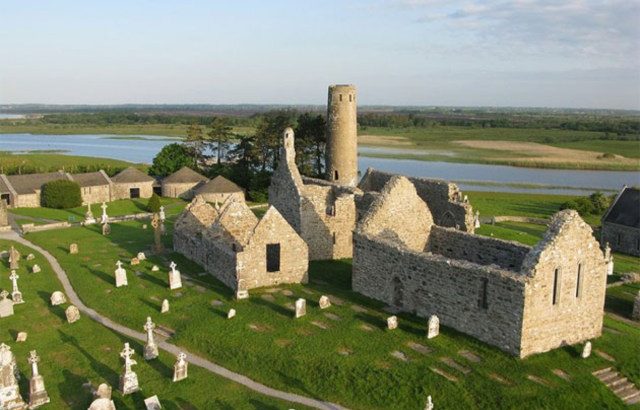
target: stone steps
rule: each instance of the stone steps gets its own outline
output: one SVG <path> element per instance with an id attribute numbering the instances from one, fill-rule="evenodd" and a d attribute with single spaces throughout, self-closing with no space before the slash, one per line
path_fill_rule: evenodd
<path id="1" fill-rule="evenodd" d="M 640 392 L 633 383 L 629 382 L 627 378 L 621 375 L 610 367 L 608 367 L 593 372 L 592 374 L 608 387 L 610 390 L 626 404 L 628 405 L 640 403 Z"/>

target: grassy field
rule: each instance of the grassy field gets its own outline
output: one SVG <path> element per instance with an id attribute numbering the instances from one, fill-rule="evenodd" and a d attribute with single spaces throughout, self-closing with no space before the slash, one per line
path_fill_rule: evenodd
<path id="1" fill-rule="evenodd" d="M 125 338 L 84 316 L 73 325 L 66 322 L 64 311 L 68 304 L 53 307 L 48 304 L 51 292 L 63 289 L 46 261 L 40 254 L 35 253 L 36 259 L 27 263 L 23 258 L 19 271 L 19 285 L 26 303 L 15 306 L 15 316 L 0 319 L 0 342 L 10 346 L 15 356 L 21 373 L 20 388 L 23 398 L 28 401 L 30 369 L 27 359 L 30 350 L 36 349 L 41 359 L 39 366 L 51 401 L 44 409 L 87 409 L 93 399 L 90 389 L 83 384 L 90 383 L 95 389 L 101 383 L 109 383 L 113 388 L 113 398 L 117 409 L 144 408 L 144 398 L 157 394 L 164 409 L 258 409 L 273 410 L 290 408 L 291 404 L 265 397 L 195 366 L 189 367 L 189 378 L 178 383 L 172 383 L 173 366 L 176 357 L 161 351 L 159 358 L 148 362 L 142 358 L 143 347 L 141 343 Z M 132 368 L 137 372 L 142 391 L 123 397 L 118 391 L 118 378 L 124 363 L 119 356 L 125 342 L 129 342 L 136 352 L 134 359 L 139 363 Z M 0 288 L 10 289 L 11 285 L 5 272 L 9 268 L 4 258 L 0 263 L 3 271 L 0 281 Z M 17 332 L 28 332 L 27 342 L 19 343 L 14 342 Z M 38 263 L 43 270 L 36 274 L 27 272 L 27 267 Z M 33 251 L 18 244 L 14 244 L 24 257 Z M 0 250 L 6 250 L 12 243 L 0 239 Z M 133 327 L 141 331 L 142 322 Z"/>
<path id="2" fill-rule="evenodd" d="M 27 223 L 45 223 L 49 221 L 58 221 L 79 222 L 84 220 L 87 207 L 83 206 L 77 208 L 65 209 L 37 208 L 14 208 L 9 211 L 16 216 L 17 221 L 20 225 Z M 149 199 L 127 199 L 114 201 L 108 203 L 107 213 L 110 217 L 114 217 L 148 212 L 147 205 Z M 163 197 L 160 201 L 164 207 L 166 216 L 176 215 L 184 209 L 186 202 L 181 199 Z M 92 212 L 95 218 L 99 220 L 102 212 L 99 204 L 92 204 Z"/>
<path id="3" fill-rule="evenodd" d="M 67 271 L 72 283 L 85 303 L 118 322 L 133 327 L 139 327 L 149 315 L 162 325 L 175 330 L 173 342 L 271 386 L 341 403 L 355 409 L 422 409 L 427 395 L 431 395 L 440 409 L 521 408 L 624 408 L 623 404 L 589 373 L 612 364 L 596 355 L 587 360 L 579 359 L 579 347 L 569 346 L 522 360 L 515 359 L 487 345 L 443 326 L 439 338 L 425 339 L 425 320 L 406 314 L 400 314 L 400 328 L 392 332 L 384 330 L 386 314 L 378 302 L 366 299 L 350 290 L 351 261 L 312 262 L 310 266 L 310 284 L 255 290 L 249 300 L 235 301 L 229 289 L 208 275 L 202 275 L 202 268 L 175 254 L 155 256 L 135 267 L 128 266 L 129 287 L 115 289 L 113 274 L 116 259 L 127 261 L 139 251 L 147 251 L 152 243 L 152 232 L 142 230 L 140 222 L 114 224 L 112 235 L 103 237 L 96 226 L 32 234 L 27 237 L 52 252 Z M 640 384 L 640 329 L 606 317 L 607 329 L 593 346 L 616 357 L 615 367 L 636 384 Z M 173 259 L 184 274 L 185 289 L 171 292 L 167 285 L 167 265 Z M 289 305 L 300 296 L 308 300 L 308 315 L 294 321 Z M 318 310 L 317 299 L 324 294 L 331 295 L 335 305 L 325 311 Z M 471 371 L 467 374 L 447 366 L 441 359 L 451 358 Z M 170 314 L 159 316 L 160 301 L 167 297 L 172 305 Z M 480 363 L 469 361 L 458 353 L 463 349 L 472 351 L 482 359 Z M 440 368 L 459 380 L 453 383 L 434 373 L 430 368 Z M 80 243 L 80 255 L 69 255 L 67 249 L 70 242 Z M 411 342 L 426 346 L 430 351 L 425 354 L 408 347 Z M 235 308 L 239 314 L 232 320 L 225 319 L 228 308 Z M 551 372 L 560 368 L 570 376 L 569 382 Z M 528 374 L 545 379 L 546 386 L 528 380 Z M 151 272 L 153 263 L 162 267 L 160 272 Z M 168 234 L 165 239 L 168 249 L 172 238 Z M 506 382 L 495 381 L 496 374 Z"/>
<path id="4" fill-rule="evenodd" d="M 64 170 L 68 172 L 75 172 L 80 168 L 92 167 L 92 169 L 103 169 L 109 174 L 132 165 L 139 166 L 128 162 L 105 158 L 51 154 L 36 153 L 32 154 L 12 154 L 0 152 L 0 173 L 5 173 L 9 170 L 18 169 L 23 169 L 25 173 L 44 172 L 50 172 L 58 170 Z"/>

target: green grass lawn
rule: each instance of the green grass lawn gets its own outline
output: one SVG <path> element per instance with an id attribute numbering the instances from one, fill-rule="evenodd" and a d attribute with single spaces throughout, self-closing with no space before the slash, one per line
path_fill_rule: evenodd
<path id="1" fill-rule="evenodd" d="M 599 140 L 582 140 L 584 141 L 558 142 L 549 144 L 558 147 L 603 152 L 619 155 L 631 158 L 640 158 L 640 141 L 621 141 Z"/>
<path id="2" fill-rule="evenodd" d="M 49 153 L 17 154 L 12 154 L 4 152 L 0 152 L 0 173 L 7 173 L 11 171 L 20 169 L 24 173 L 31 173 L 54 172 L 60 170 L 64 170 L 71 173 L 80 172 L 84 172 L 88 168 L 93 170 L 102 169 L 106 172 L 111 175 L 125 168 L 133 165 L 138 166 L 129 162 L 106 158 L 66 155 Z"/>
<path id="3" fill-rule="evenodd" d="M 148 315 L 158 323 L 175 330 L 172 342 L 209 358 L 218 363 L 273 387 L 340 403 L 355 409 L 423 409 L 427 395 L 432 395 L 438 409 L 559 408 L 624 408 L 623 404 L 590 373 L 611 364 L 595 354 L 588 360 L 579 359 L 579 347 L 566 347 L 520 360 L 444 326 L 439 337 L 427 341 L 425 336 L 426 320 L 407 314 L 400 314 L 400 328 L 391 332 L 384 329 L 387 315 L 380 304 L 350 291 L 351 262 L 347 260 L 310 263 L 310 285 L 292 285 L 252 291 L 249 300 L 235 301 L 229 289 L 208 275 L 201 275 L 203 269 L 175 254 L 155 256 L 135 267 L 126 265 L 130 286 L 116 289 L 114 285 L 114 265 L 117 259 L 127 261 L 139 251 L 147 251 L 152 243 L 152 231 L 141 229 L 141 221 L 113 224 L 112 236 L 103 237 L 96 226 L 30 234 L 28 238 L 51 251 L 66 270 L 74 287 L 85 303 L 118 322 L 139 329 Z M 636 384 L 640 384 L 640 329 L 606 317 L 607 330 L 593 345 L 617 358 L 615 367 Z M 185 289 L 171 292 L 167 285 L 167 265 L 174 259 L 184 275 Z M 308 300 L 307 315 L 297 320 L 286 306 L 301 296 Z M 334 305 L 324 312 L 318 308 L 317 301 L 322 294 L 333 295 Z M 467 375 L 444 364 L 441 358 L 451 358 L 472 371 Z M 458 353 L 462 349 L 472 351 L 482 358 L 480 363 L 471 362 Z M 459 379 L 452 383 L 429 369 L 438 367 Z M 408 347 L 409 342 L 419 343 L 432 350 L 425 355 Z M 160 300 L 170 299 L 170 314 L 159 315 Z M 72 241 L 80 245 L 79 255 L 68 255 L 67 248 Z M 562 369 L 572 378 L 569 382 L 553 374 L 552 369 Z M 544 386 L 527 379 L 528 374 L 538 376 L 548 383 Z M 233 320 L 225 319 L 229 307 L 239 312 Z M 403 352 L 408 362 L 392 356 L 393 351 Z M 151 272 L 153 263 L 162 267 L 160 272 Z M 501 376 L 507 384 L 493 380 L 492 375 Z M 165 245 L 170 249 L 171 237 L 165 236 Z"/>
<path id="4" fill-rule="evenodd" d="M 640 283 L 631 283 L 612 287 L 607 289 L 606 306 L 607 309 L 623 317 L 631 318 L 631 314 L 633 309 L 634 299 L 640 290 Z"/>
<path id="5" fill-rule="evenodd" d="M 36 219 L 36 223 L 42 224 L 46 220 L 78 222 L 83 221 L 87 210 L 86 206 L 76 207 L 78 208 L 65 209 L 37 208 L 16 208 L 9 210 L 12 214 L 30 218 L 18 220 L 20 224 L 30 223 L 34 222 L 32 218 Z M 148 212 L 147 207 L 148 199 L 125 199 L 110 202 L 108 203 L 107 214 L 112 217 Z M 161 202 L 165 207 L 165 212 L 167 216 L 180 214 L 186 205 L 185 200 L 174 198 L 168 198 L 162 197 Z M 93 204 L 91 208 L 95 218 L 99 220 L 102 210 L 99 204 Z"/>
<path id="6" fill-rule="evenodd" d="M 0 342 L 10 346 L 15 356 L 21 373 L 20 388 L 23 398 L 28 401 L 30 369 L 27 359 L 30 350 L 36 349 L 41 359 L 39 369 L 52 402 L 42 408 L 49 409 L 87 409 L 93 399 L 90 390 L 82 385 L 88 382 L 96 388 L 101 383 L 109 383 L 113 388 L 113 399 L 118 409 L 144 408 L 143 399 L 157 393 L 164 409 L 285 409 L 293 407 L 290 403 L 268 398 L 193 365 L 189 369 L 189 379 L 176 383 L 172 383 L 174 356 L 161 351 L 159 358 L 148 362 L 142 358 L 143 347 L 141 343 L 126 338 L 85 317 L 73 324 L 66 323 L 64 310 L 69 304 L 53 307 L 49 305 L 50 293 L 63 289 L 45 259 L 37 252 L 35 260 L 27 262 L 24 257 L 33 250 L 16 244 L 23 257 L 18 273 L 20 277 L 19 284 L 25 303 L 14 307 L 16 315 L 0 319 Z M 119 356 L 125 342 L 129 342 L 136 351 L 134 358 L 139 364 L 132 368 L 137 372 L 142 391 L 123 397 L 118 391 L 118 378 L 124 363 Z M 3 258 L 0 280 L 0 289 L 11 289 L 7 272 L 7 261 Z M 19 343 L 14 342 L 17 332 L 28 332 L 27 342 Z M 43 270 L 36 274 L 26 271 L 36 262 Z M 7 250 L 11 243 L 0 239 L 0 250 Z M 141 323 L 133 327 L 142 332 Z M 100 299 L 102 295 L 94 295 L 93 299 Z M 296 404 L 295 408 L 304 408 Z"/>

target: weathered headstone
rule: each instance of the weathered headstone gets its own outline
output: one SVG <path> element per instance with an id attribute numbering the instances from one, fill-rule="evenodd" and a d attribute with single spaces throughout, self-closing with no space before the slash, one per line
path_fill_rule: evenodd
<path id="1" fill-rule="evenodd" d="M 161 313 L 165 313 L 169 312 L 170 307 L 169 302 L 167 299 L 164 299 L 162 302 L 161 309 Z"/>
<path id="2" fill-rule="evenodd" d="M 319 300 L 319 305 L 320 309 L 325 309 L 330 307 L 331 305 L 331 303 L 329 297 L 322 295 Z"/>
<path id="3" fill-rule="evenodd" d="M 151 360 L 157 358 L 159 354 L 157 345 L 155 342 L 153 332 L 156 326 L 151 319 L 151 317 L 147 317 L 147 321 L 143 327 L 147 335 L 147 341 L 144 350 L 144 360 Z"/>
<path id="4" fill-rule="evenodd" d="M 9 257 L 10 269 L 14 270 L 19 269 L 19 264 L 20 254 L 14 246 L 11 246 L 9 253 Z"/>
<path id="5" fill-rule="evenodd" d="M 296 300 L 295 305 L 295 318 L 299 318 L 305 315 L 306 313 L 306 300 L 302 298 L 300 298 Z"/>
<path id="6" fill-rule="evenodd" d="M 24 301 L 21 293 L 18 287 L 17 280 L 19 279 L 19 275 L 17 275 L 15 271 L 11 271 L 11 276 L 10 274 L 9 278 L 12 282 L 12 290 L 11 297 L 12 295 L 13 304 L 20 304 L 24 303 Z"/>
<path id="7" fill-rule="evenodd" d="M 588 358 L 591 354 L 592 349 L 592 345 L 590 341 L 587 341 L 584 346 L 581 355 L 581 357 L 584 359 Z"/>
<path id="8" fill-rule="evenodd" d="M 36 265 L 33 265 L 32 269 L 32 273 L 37 273 L 41 272 L 41 269 L 39 265 L 38 264 L 34 264 Z"/>
<path id="9" fill-rule="evenodd" d="M 609 243 L 607 242 L 605 246 L 604 254 L 606 263 L 606 271 L 608 276 L 613 275 L 614 271 L 614 262 L 613 257 L 611 253 L 611 249 Z"/>
<path id="10" fill-rule="evenodd" d="M 137 364 L 137 362 L 131 358 L 136 352 L 130 348 L 129 343 L 125 343 L 124 348 L 120 355 L 125 361 L 124 372 L 120 375 L 119 386 L 122 394 L 126 395 L 131 394 L 138 391 L 139 387 L 137 375 L 133 370 L 132 372 L 132 366 Z"/>
<path id="11" fill-rule="evenodd" d="M 239 300 L 244 299 L 248 299 L 249 297 L 249 291 L 247 290 L 237 290 L 236 293 L 236 299 Z"/>
<path id="12" fill-rule="evenodd" d="M 139 261 L 143 261 L 146 260 L 146 256 L 144 252 L 138 252 L 137 257 L 137 258 Z"/>
<path id="13" fill-rule="evenodd" d="M 158 266 L 157 265 L 153 265 L 152 269 L 151 270 L 151 271 L 156 272 L 160 270 Z"/>
<path id="14" fill-rule="evenodd" d="M 33 409 L 43 405 L 49 403 L 50 399 L 46 390 L 43 378 L 39 373 L 38 366 L 40 359 L 35 350 L 32 350 L 27 361 L 31 364 L 32 376 L 30 380 L 29 409 Z"/>
<path id="15" fill-rule="evenodd" d="M 5 289 L 0 294 L 0 318 L 11 316 L 14 314 L 13 301 L 8 298 L 9 294 Z"/>
<path id="16" fill-rule="evenodd" d="M 84 225 L 88 225 L 95 224 L 96 222 L 96 220 L 91 210 L 91 204 L 89 203 L 87 203 L 87 212 L 86 210 L 85 216 Z"/>
<path id="17" fill-rule="evenodd" d="M 102 235 L 105 236 L 109 235 L 111 232 L 111 228 L 110 224 L 106 223 L 105 222 L 102 226 Z"/>
<path id="18" fill-rule="evenodd" d="M 136 257 L 135 257 L 130 260 L 130 265 L 135 266 L 140 264 L 140 260 Z"/>
<path id="19" fill-rule="evenodd" d="M 640 291 L 638 291 L 638 293 L 635 298 L 632 313 L 632 319 L 635 320 L 640 321 Z"/>
<path id="20" fill-rule="evenodd" d="M 433 410 L 434 408 L 433 402 L 432 401 L 432 397 L 429 395 L 427 399 L 427 402 L 425 406 L 425 410 Z"/>
<path id="21" fill-rule="evenodd" d="M 393 330 L 397 328 L 398 326 L 398 320 L 397 316 L 394 315 L 387 318 L 387 327 L 389 330 Z"/>
<path id="22" fill-rule="evenodd" d="M 427 338 L 430 339 L 435 337 L 439 335 L 439 318 L 435 315 L 431 315 L 428 321 Z"/>
<path id="23" fill-rule="evenodd" d="M 165 209 L 164 206 L 160 206 L 159 211 L 159 217 L 161 222 L 164 222 L 166 219 Z"/>
<path id="24" fill-rule="evenodd" d="M 79 320 L 80 318 L 80 313 L 77 307 L 73 305 L 70 305 L 65 311 L 65 313 L 68 323 L 73 323 Z"/>
<path id="25" fill-rule="evenodd" d="M 188 376 L 188 362 L 185 360 L 187 355 L 181 352 L 177 356 L 177 360 L 174 366 L 173 383 L 187 378 Z"/>
<path id="26" fill-rule="evenodd" d="M 98 388 L 96 392 L 96 399 L 92 403 L 89 408 L 89 410 L 116 410 L 115 403 L 111 400 L 112 390 L 109 385 L 102 383 Z"/>
<path id="27" fill-rule="evenodd" d="M 26 258 L 27 261 L 30 261 L 35 259 L 35 255 L 33 253 L 29 253 Z"/>
<path id="28" fill-rule="evenodd" d="M 117 268 L 115 271 L 115 277 L 116 287 L 127 286 L 128 284 L 127 276 L 126 271 L 122 266 L 122 262 L 118 261 L 116 263 Z"/>
<path id="29" fill-rule="evenodd" d="M 228 311 L 227 318 L 228 319 L 230 319 L 236 316 L 236 311 L 235 309 L 231 309 Z"/>
<path id="30" fill-rule="evenodd" d="M 177 265 L 172 261 L 170 265 L 171 270 L 169 273 L 169 282 L 170 288 L 171 290 L 178 289 L 182 287 L 181 276 L 180 271 L 176 270 Z"/>
<path id="31" fill-rule="evenodd" d="M 161 410 L 162 408 L 159 399 L 157 395 L 154 395 L 144 400 L 146 410 Z"/>
<path id="32" fill-rule="evenodd" d="M 78 254 L 79 250 L 78 245 L 77 243 L 71 243 L 69 246 L 69 254 Z"/>
<path id="33" fill-rule="evenodd" d="M 50 298 L 51 305 L 54 306 L 60 305 L 66 303 L 66 298 L 64 294 L 60 291 L 57 291 L 53 292 Z"/>
<path id="34" fill-rule="evenodd" d="M 27 408 L 27 406 L 20 394 L 18 382 L 16 377 L 19 373 L 16 365 L 16 361 L 11 351 L 10 347 L 1 342 L 0 347 L 0 409 L 17 409 L 22 410 Z"/>
<path id="35" fill-rule="evenodd" d="M 480 218 L 480 214 L 478 210 L 477 209 L 474 215 L 474 228 L 477 229 L 481 227 Z"/>
<path id="36" fill-rule="evenodd" d="M 147 224 L 143 224 L 142 227 L 143 231 L 144 230 L 148 229 L 148 225 Z"/>
<path id="37" fill-rule="evenodd" d="M 16 342 L 26 342 L 28 336 L 27 332 L 18 332 L 18 334 L 16 336 Z"/>

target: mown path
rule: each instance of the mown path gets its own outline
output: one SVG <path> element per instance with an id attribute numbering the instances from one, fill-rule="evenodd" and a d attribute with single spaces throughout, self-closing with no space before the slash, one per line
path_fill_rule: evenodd
<path id="1" fill-rule="evenodd" d="M 264 395 L 283 400 L 319 409 L 330 410 L 347 409 L 340 405 L 274 389 L 257 382 L 243 375 L 227 369 L 166 341 L 157 342 L 160 348 L 175 355 L 183 351 L 187 356 L 187 361 L 225 378 L 238 383 Z M 50 264 L 62 284 L 69 302 L 74 305 L 85 315 L 97 322 L 119 333 L 146 343 L 146 335 L 114 322 L 88 307 L 81 301 L 71 284 L 64 270 L 53 256 L 49 252 L 20 236 L 14 231 L 7 232 L 0 233 L 0 238 L 17 242 L 33 249 L 42 254 Z"/>

